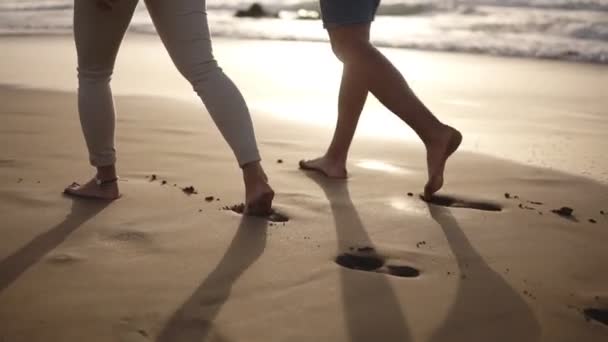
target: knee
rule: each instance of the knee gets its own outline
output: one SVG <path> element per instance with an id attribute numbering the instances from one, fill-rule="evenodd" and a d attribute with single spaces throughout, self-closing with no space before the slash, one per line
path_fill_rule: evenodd
<path id="1" fill-rule="evenodd" d="M 207 81 L 213 75 L 221 70 L 216 60 L 212 58 L 194 62 L 176 63 L 179 71 L 188 81 L 192 85 L 196 88 L 196 85 Z"/>
<path id="2" fill-rule="evenodd" d="M 365 39 L 353 38 L 333 38 L 331 42 L 332 51 L 337 58 L 344 63 L 348 63 L 356 61 L 357 57 L 362 55 L 367 48 L 371 46 L 369 42 Z"/>

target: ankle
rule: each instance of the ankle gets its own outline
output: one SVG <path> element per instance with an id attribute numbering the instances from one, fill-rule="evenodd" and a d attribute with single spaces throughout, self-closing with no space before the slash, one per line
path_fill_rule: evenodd
<path id="1" fill-rule="evenodd" d="M 258 161 L 257 161 L 245 164 L 242 168 L 243 176 L 246 182 L 248 181 L 252 181 L 265 180 L 266 178 L 265 174 L 260 162 Z"/>
<path id="2" fill-rule="evenodd" d="M 105 166 L 97 167 L 97 171 L 96 178 L 101 181 L 106 181 L 113 180 L 118 178 L 116 170 L 115 165 L 108 165 L 110 166 Z"/>
<path id="3" fill-rule="evenodd" d="M 328 162 L 333 165 L 345 165 L 347 160 L 347 155 L 343 153 L 337 153 L 330 150 L 328 150 L 324 156 L 324 159 Z"/>
<path id="4" fill-rule="evenodd" d="M 419 135 L 423 143 L 427 148 L 435 146 L 441 143 L 445 140 L 444 134 L 448 130 L 448 126 L 441 123 L 429 131 L 429 133 L 425 135 Z"/>

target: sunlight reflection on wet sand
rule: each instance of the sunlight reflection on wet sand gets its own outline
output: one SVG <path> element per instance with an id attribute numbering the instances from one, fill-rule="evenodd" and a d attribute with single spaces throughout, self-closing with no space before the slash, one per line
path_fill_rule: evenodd
<path id="1" fill-rule="evenodd" d="M 370 170 L 379 171 L 395 174 L 410 174 L 414 172 L 380 160 L 364 159 L 359 161 L 355 165 L 362 168 Z"/>

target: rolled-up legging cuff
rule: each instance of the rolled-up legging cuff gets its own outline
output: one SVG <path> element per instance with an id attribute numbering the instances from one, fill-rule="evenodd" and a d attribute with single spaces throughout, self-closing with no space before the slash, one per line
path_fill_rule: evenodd
<path id="1" fill-rule="evenodd" d="M 89 160 L 90 158 L 90 164 L 95 167 L 101 167 L 114 165 L 116 162 L 116 157 L 115 153 L 108 153 L 104 154 L 100 154 L 90 155 Z"/>
<path id="2" fill-rule="evenodd" d="M 239 150 L 241 151 L 235 151 L 235 154 L 240 167 L 242 168 L 246 165 L 253 162 L 257 162 L 261 161 L 261 157 L 257 148 L 255 146 L 250 148 Z"/>

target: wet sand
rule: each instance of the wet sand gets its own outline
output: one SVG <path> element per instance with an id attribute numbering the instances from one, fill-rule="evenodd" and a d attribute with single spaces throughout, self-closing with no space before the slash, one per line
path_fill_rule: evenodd
<path id="1" fill-rule="evenodd" d="M 207 113 L 193 100 L 173 96 L 173 92 L 190 90 L 183 82 L 171 87 L 175 76 L 159 69 L 168 81 L 154 91 L 172 88 L 166 95 L 129 92 L 130 86 L 150 87 L 150 83 L 138 78 L 138 65 L 117 75 L 118 140 L 122 198 L 114 202 L 75 201 L 60 194 L 64 186 L 90 175 L 75 106 L 74 82 L 60 72 L 53 83 L 50 72 L 35 82 L 23 65 L 2 63 L 2 82 L 27 87 L 0 86 L 0 341 L 504 341 L 604 341 L 608 335 L 608 327 L 600 320 L 608 305 L 608 276 L 604 269 L 608 254 L 608 187 L 600 181 L 478 154 L 466 148 L 449 161 L 445 188 L 432 204 L 418 198 L 427 177 L 422 147 L 407 140 L 386 141 L 361 134 L 354 143 L 347 181 L 329 181 L 298 169 L 298 160 L 316 155 L 324 147 L 332 128 L 301 124 L 299 120 L 282 120 L 257 107 L 265 94 L 245 92 L 251 100 L 259 143 L 268 173 L 277 192 L 275 210 L 289 219 L 285 223 L 245 217 L 226 209 L 243 201 L 239 170 Z M 68 56 L 70 45 L 68 38 L 53 38 L 52 47 Z M 49 53 L 54 70 L 67 70 L 71 62 Z M 155 51 L 156 44 L 145 38 L 133 40 L 147 51 Z M 569 216 L 551 212 L 564 207 L 574 209 Z M 136 58 L 137 49 L 125 51 L 124 60 Z M 601 129 L 582 121 L 580 130 Z M 237 74 L 236 79 L 246 79 L 252 75 Z"/>

